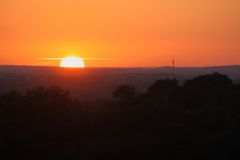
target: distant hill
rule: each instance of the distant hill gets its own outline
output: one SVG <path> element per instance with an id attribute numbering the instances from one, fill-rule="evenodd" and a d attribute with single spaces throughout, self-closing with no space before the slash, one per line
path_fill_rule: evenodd
<path id="1" fill-rule="evenodd" d="M 145 68 L 96 68 L 74 69 L 65 69 L 57 67 L 40 67 L 18 66 L 0 66 L 0 92 L 6 92 L 12 90 L 18 90 L 24 92 L 28 89 L 40 86 L 60 86 L 64 88 L 69 90 L 75 96 L 81 99 L 106 98 L 112 94 L 114 88 L 121 84 L 127 83 L 134 84 L 138 90 L 142 91 L 146 90 L 148 86 L 158 79 L 171 78 L 177 78 L 181 83 L 185 80 L 193 77 L 200 74 L 205 74 L 209 73 L 218 72 L 228 75 L 235 83 L 240 83 L 240 66 L 229 66 L 207 67 L 183 67 L 175 68 L 174 74 L 171 67 Z"/>

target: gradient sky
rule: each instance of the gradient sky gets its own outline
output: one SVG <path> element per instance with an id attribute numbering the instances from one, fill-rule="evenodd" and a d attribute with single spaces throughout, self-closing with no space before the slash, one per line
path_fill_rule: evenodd
<path id="1" fill-rule="evenodd" d="M 100 59 L 86 61 L 86 66 L 93 67 L 120 67 L 153 66 L 161 66 L 170 65 L 173 58 L 178 66 L 199 66 L 240 64 L 240 0 L 0 0 L 0 64 L 29 65 L 58 65 L 59 62 L 42 60 L 42 58 L 58 58 L 73 55 L 88 58 L 102 58 Z"/>

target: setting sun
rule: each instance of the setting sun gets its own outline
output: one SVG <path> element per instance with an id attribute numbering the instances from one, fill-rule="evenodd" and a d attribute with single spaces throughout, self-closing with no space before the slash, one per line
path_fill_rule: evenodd
<path id="1" fill-rule="evenodd" d="M 61 60 L 60 67 L 71 68 L 84 68 L 85 66 L 84 62 L 81 58 L 72 56 L 64 58 Z"/>

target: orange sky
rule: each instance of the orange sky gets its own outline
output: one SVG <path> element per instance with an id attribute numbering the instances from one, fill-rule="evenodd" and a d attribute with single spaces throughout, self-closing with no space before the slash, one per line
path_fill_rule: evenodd
<path id="1" fill-rule="evenodd" d="M 179 66 L 227 65 L 232 64 L 240 64 L 240 0 L 0 0 L 0 64 L 29 65 L 58 65 L 58 61 L 49 61 L 39 60 L 42 58 L 58 58 L 73 55 L 88 58 L 102 58 L 98 60 L 89 60 L 85 62 L 87 67 L 125 67 L 148 66 L 159 66 L 170 65 L 173 58 Z"/>

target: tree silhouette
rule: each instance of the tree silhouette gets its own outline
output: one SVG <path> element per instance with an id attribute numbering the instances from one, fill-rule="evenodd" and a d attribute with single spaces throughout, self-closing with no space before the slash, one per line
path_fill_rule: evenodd
<path id="1" fill-rule="evenodd" d="M 197 77 L 192 80 L 188 80 L 184 83 L 183 87 L 185 99 L 185 102 L 191 103 L 188 105 L 195 106 L 201 106 L 203 107 L 209 105 L 217 105 L 222 104 L 229 103 L 232 95 L 233 90 L 233 84 L 230 78 L 229 78 L 225 75 L 224 75 L 217 73 L 212 73 L 214 74 L 205 75 L 201 75 Z"/>
<path id="2" fill-rule="evenodd" d="M 113 93 L 113 97 L 119 101 L 113 100 L 87 102 L 83 102 L 73 99 L 69 93 L 59 87 L 52 87 L 48 88 L 40 87 L 29 90 L 25 93 L 21 93 L 14 91 L 0 95 L 0 147 L 2 155 L 6 154 L 11 159 L 16 159 L 22 157 L 26 159 L 81 159 L 85 160 L 94 159 L 179 159 L 183 158 L 196 159 L 209 159 L 213 157 L 229 159 L 233 156 L 235 158 L 239 156 L 240 132 L 240 120 L 239 116 L 240 112 L 240 85 L 232 83 L 231 79 L 224 75 L 217 73 L 202 75 L 187 81 L 181 86 L 176 79 L 168 79 L 158 80 L 152 84 L 146 92 L 141 94 L 137 92 L 134 86 L 129 84 L 120 85 Z"/>
<path id="3" fill-rule="evenodd" d="M 113 93 L 114 98 L 116 98 L 120 100 L 121 102 L 125 104 L 125 103 L 129 103 L 134 101 L 136 98 L 138 93 L 137 92 L 135 88 L 135 86 L 128 84 L 124 84 L 126 85 L 121 85 L 117 87 L 117 88 Z"/>
<path id="4" fill-rule="evenodd" d="M 162 79 L 164 80 L 159 80 L 154 83 L 154 84 L 150 86 L 146 94 L 148 98 L 153 99 L 154 99 L 160 102 L 173 101 L 177 98 L 176 95 L 180 88 L 180 87 L 177 80 L 175 79 Z"/>

